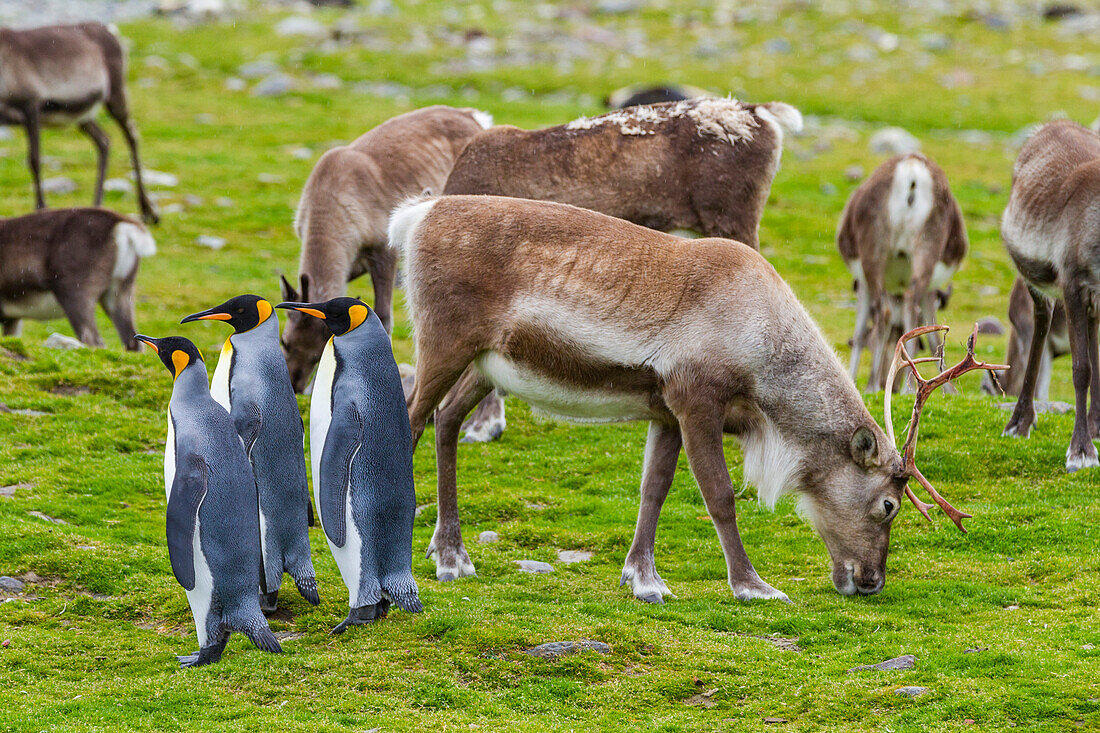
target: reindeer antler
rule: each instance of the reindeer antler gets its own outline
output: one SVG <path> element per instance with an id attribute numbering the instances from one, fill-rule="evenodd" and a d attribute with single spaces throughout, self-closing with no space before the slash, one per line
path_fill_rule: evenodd
<path id="1" fill-rule="evenodd" d="M 974 345 L 978 329 L 977 324 L 967 342 L 967 354 L 964 359 L 950 369 L 942 369 L 942 356 L 913 359 L 906 350 L 905 342 L 935 331 L 949 332 L 949 327 L 941 325 L 918 327 L 906 333 L 899 340 L 895 349 L 895 355 L 886 379 L 884 405 L 884 413 L 886 433 L 892 443 L 896 444 L 892 421 L 891 406 L 892 391 L 896 374 L 906 368 L 910 369 L 918 386 L 912 415 L 908 424 L 906 440 L 901 450 L 903 461 L 903 469 L 908 476 L 916 479 L 962 532 L 967 532 L 961 521 L 972 516 L 956 509 L 936 491 L 915 465 L 915 454 L 920 416 L 925 403 L 934 390 L 967 372 L 975 370 L 990 370 L 995 385 L 1000 389 L 996 376 L 996 371 L 1009 369 L 1008 365 L 999 365 L 978 361 L 974 354 Z M 942 370 L 937 376 L 926 380 L 918 373 L 917 364 L 938 361 Z M 910 487 L 906 485 L 906 494 L 920 513 L 930 521 L 928 511 L 933 505 L 922 502 L 915 495 Z"/>

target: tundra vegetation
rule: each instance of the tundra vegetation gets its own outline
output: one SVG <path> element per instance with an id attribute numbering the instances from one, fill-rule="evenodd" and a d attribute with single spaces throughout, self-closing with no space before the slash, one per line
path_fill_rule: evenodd
<path id="1" fill-rule="evenodd" d="M 294 595 L 271 623 L 287 653 L 266 656 L 235 637 L 222 664 L 199 671 L 176 670 L 173 655 L 193 650 L 193 623 L 165 551 L 161 455 L 170 385 L 156 360 L 120 349 L 53 351 L 40 345 L 52 330 L 72 334 L 64 320 L 25 323 L 22 338 L 0 338 L 0 572 L 29 582 L 21 594 L 0 593 L 0 720 L 14 730 L 497 730 L 854 730 L 1073 729 L 1100 727 L 1099 472 L 1064 473 L 1064 455 L 1074 416 L 1041 414 L 1027 442 L 999 437 L 1009 415 L 980 392 L 976 374 L 959 380 L 959 396 L 934 395 L 922 419 L 918 459 L 923 472 L 955 506 L 974 515 L 965 536 L 937 512 L 929 524 L 907 504 L 894 524 L 885 590 L 875 597 L 842 598 L 831 586 L 826 548 L 786 499 L 773 514 L 758 508 L 753 488 L 740 493 L 739 530 L 758 571 L 795 604 L 733 600 L 719 543 L 683 456 L 658 527 L 655 559 L 675 597 L 662 606 L 642 604 L 616 585 L 637 514 L 644 425 L 573 426 L 543 421 L 513 400 L 503 440 L 459 448 L 464 528 L 479 576 L 440 584 L 424 554 L 436 520 L 432 427 L 415 456 L 418 501 L 413 565 L 426 609 L 332 638 L 327 630 L 345 614 L 343 586 L 319 528 L 310 530 L 322 602 L 316 609 Z M 169 17 L 120 23 L 130 46 L 129 91 L 147 168 L 179 177 L 174 188 L 147 176 L 162 214 L 157 256 L 143 262 L 137 284 L 137 319 L 146 334 L 183 333 L 179 317 L 244 291 L 278 297 L 277 274 L 295 275 L 299 246 L 291 225 L 300 190 L 320 154 L 398 113 L 435 102 L 484 109 L 501 122 L 534 129 L 597 113 L 606 92 L 639 81 L 688 83 L 754 101 L 786 100 L 807 116 L 807 133 L 789 137 L 760 230 L 760 246 L 845 358 L 855 316 L 851 279 L 833 244 L 841 209 L 858 182 L 886 158 L 868 145 L 876 129 L 897 124 L 915 135 L 947 174 L 965 216 L 971 247 L 946 310 L 948 362 L 957 362 L 975 319 L 1006 315 L 1014 271 L 997 232 L 1022 129 L 1058 111 L 1087 124 L 1097 117 L 1099 46 L 1070 19 L 1044 23 L 1028 4 L 970 5 L 898 16 L 887 2 L 723 6 L 688 0 L 619 13 L 630 1 L 536 6 L 511 0 L 457 3 L 427 0 L 316 11 L 311 19 L 340 33 L 334 42 L 272 32 L 289 11 L 257 8 L 224 21 L 177 27 Z M 95 183 L 96 151 L 71 130 L 43 132 L 44 178 L 69 177 L 78 190 L 49 196 L 51 206 L 86 205 Z M 19 133 L 0 147 L 0 212 L 20 215 L 32 204 Z M 262 80 L 235 81 L 242 65 L 260 60 L 283 70 L 294 88 L 275 98 L 251 93 Z M 523 652 L 539 643 L 582 639 L 606 642 L 611 651 L 544 660 Z M 393 329 L 398 360 L 413 361 L 408 318 L 399 296 Z M 225 329 L 205 324 L 187 330 L 213 362 Z M 1073 397 L 1068 358 L 1054 361 L 1050 398 Z M 139 211 L 131 186 L 108 186 L 105 204 L 125 212 Z M 911 671 L 846 671 L 903 654 L 916 655 Z M 978 358 L 1001 362 L 1006 337 L 981 336 Z M 521 574 L 515 560 L 550 561 L 553 574 Z M 725 451 L 736 485 L 742 477 L 741 452 L 730 439 Z M 893 403 L 898 432 L 913 398 L 899 394 Z M 564 564 L 558 550 L 591 550 L 587 562 Z M 369 281 L 358 280 L 348 290 L 372 303 Z M 107 176 L 126 176 L 125 156 L 115 155 Z M 916 699 L 894 694 L 901 685 L 929 688 Z M 477 544 L 486 529 L 499 533 L 499 543 Z M 872 415 L 881 419 L 881 397 L 867 397 Z"/>

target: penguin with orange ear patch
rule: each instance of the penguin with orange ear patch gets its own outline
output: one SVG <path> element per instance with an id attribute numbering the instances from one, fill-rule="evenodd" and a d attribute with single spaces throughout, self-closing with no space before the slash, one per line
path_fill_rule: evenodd
<path id="1" fill-rule="evenodd" d="M 411 569 L 413 523 L 415 508 L 411 431 L 399 371 L 392 352 L 390 338 L 377 315 L 357 298 L 341 297 L 321 303 L 282 303 L 275 307 L 292 309 L 322 320 L 332 333 L 321 357 L 311 399 L 310 445 L 315 497 L 323 529 L 349 594 L 349 615 L 332 633 L 342 633 L 348 626 L 367 624 L 385 616 L 391 603 L 413 613 L 423 610 Z"/>
<path id="2" fill-rule="evenodd" d="M 200 648 L 197 653 L 178 657 L 181 667 L 199 666 L 219 661 L 231 631 L 243 632 L 258 648 L 273 652 L 282 651 L 261 611 L 256 590 L 260 576 L 259 530 L 257 513 L 251 509 L 255 501 L 255 483 L 244 449 L 229 414 L 211 398 L 203 356 L 189 339 L 174 337 L 158 339 L 138 334 L 136 339 L 150 345 L 175 379 L 168 410 L 168 427 L 164 463 L 165 488 L 167 497 L 166 536 L 173 573 L 185 591 L 193 614 Z"/>
<path id="3" fill-rule="evenodd" d="M 319 603 L 316 578 L 311 561 L 308 528 L 311 509 L 305 465 L 303 424 L 285 360 L 280 347 L 278 319 L 270 303 L 257 295 L 239 295 L 213 308 L 184 317 L 182 323 L 204 320 L 223 321 L 235 330 L 225 341 L 211 384 L 212 397 L 229 412 L 242 439 L 255 476 L 257 490 L 253 503 L 258 505 L 260 542 L 263 559 L 259 602 L 265 613 L 275 612 L 284 571 L 293 578 L 301 595 L 314 606 Z"/>

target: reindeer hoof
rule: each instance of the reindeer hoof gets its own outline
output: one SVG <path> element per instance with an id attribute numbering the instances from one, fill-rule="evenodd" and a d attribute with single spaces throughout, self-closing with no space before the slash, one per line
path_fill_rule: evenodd
<path id="1" fill-rule="evenodd" d="M 1066 469 L 1068 473 L 1073 473 L 1079 470 L 1089 468 L 1094 468 L 1100 465 L 1095 447 L 1090 443 L 1089 448 L 1075 451 L 1072 447 L 1067 451 L 1066 464 Z"/>
<path id="2" fill-rule="evenodd" d="M 761 600 L 778 600 L 792 605 L 792 602 L 787 595 L 761 580 L 754 583 L 749 583 L 738 585 L 731 585 L 734 595 L 737 599 L 742 601 Z"/>

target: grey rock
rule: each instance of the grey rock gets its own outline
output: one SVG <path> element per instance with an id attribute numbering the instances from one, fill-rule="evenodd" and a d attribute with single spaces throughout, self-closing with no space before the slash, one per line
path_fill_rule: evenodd
<path id="1" fill-rule="evenodd" d="M 257 175 L 257 179 L 260 183 L 269 184 L 281 184 L 285 179 L 280 175 L 266 172 L 262 172 Z"/>
<path id="2" fill-rule="evenodd" d="M 986 335 L 1003 335 L 1005 331 L 1003 324 L 995 317 L 990 316 L 980 319 L 977 323 L 978 333 Z"/>
<path id="3" fill-rule="evenodd" d="M 262 59 L 246 63 L 239 67 L 237 71 L 238 76 L 244 79 L 258 79 L 280 71 L 279 65 L 270 59 Z"/>
<path id="4" fill-rule="evenodd" d="M 901 696 L 915 698 L 923 695 L 929 692 L 929 688 L 918 686 L 906 686 L 895 689 L 895 694 Z"/>
<path id="5" fill-rule="evenodd" d="M 575 642 L 571 641 L 553 642 L 547 643 L 525 650 L 528 655 L 546 659 L 556 659 L 560 657 L 585 651 L 593 651 L 599 654 L 606 655 L 611 652 L 610 646 L 602 642 L 583 639 Z"/>
<path id="6" fill-rule="evenodd" d="M 313 152 L 309 147 L 294 147 L 290 152 L 290 156 L 299 160 L 310 160 L 313 156 Z"/>
<path id="7" fill-rule="evenodd" d="M 855 164 L 847 167 L 844 172 L 845 179 L 850 182 L 856 182 L 861 180 L 865 175 L 865 170 L 861 165 Z"/>
<path id="8" fill-rule="evenodd" d="M 888 127 L 876 131 L 871 137 L 869 143 L 871 151 L 876 154 L 903 155 L 920 151 L 920 141 L 909 132 L 899 127 Z"/>
<path id="9" fill-rule="evenodd" d="M 826 182 L 826 183 L 821 184 L 820 189 L 822 193 L 827 196 L 834 196 L 838 193 L 838 189 L 834 184 Z"/>
<path id="10" fill-rule="evenodd" d="M 66 177 L 52 177 L 42 180 L 41 184 L 43 192 L 47 194 L 68 194 L 76 191 L 78 187 L 75 181 Z"/>
<path id="11" fill-rule="evenodd" d="M 81 544 L 83 545 L 77 545 L 75 549 L 87 551 L 96 549 L 95 546 L 89 545 L 85 545 Z"/>
<path id="12" fill-rule="evenodd" d="M 221 250 L 227 243 L 225 238 L 209 235 L 200 235 L 195 240 L 195 244 L 215 250 Z"/>
<path id="13" fill-rule="evenodd" d="M 304 36 L 312 38 L 324 38 L 328 33 L 326 26 L 315 19 L 303 16 L 289 16 L 275 25 L 275 32 L 281 36 Z"/>
<path id="14" fill-rule="evenodd" d="M 849 669 L 848 672 L 863 671 L 905 670 L 914 668 L 916 659 L 914 655 L 906 654 L 877 664 L 857 666 Z"/>
<path id="15" fill-rule="evenodd" d="M 0 497 L 5 497 L 9 498 L 14 497 L 17 491 L 33 488 L 33 484 L 29 483 L 21 483 L 4 486 L 0 486 Z"/>
<path id="16" fill-rule="evenodd" d="M 188 53 L 182 53 L 178 55 L 177 60 L 179 64 L 187 68 L 194 70 L 200 68 L 200 63 L 196 57 Z"/>
<path id="17" fill-rule="evenodd" d="M 228 208 L 232 207 L 236 204 L 233 199 L 226 197 L 222 196 L 214 199 L 214 204 L 221 208 Z"/>
<path id="18" fill-rule="evenodd" d="M 179 183 L 179 178 L 175 175 L 170 173 L 149 169 L 143 170 L 143 180 L 146 185 L 171 188 L 176 187 Z M 131 179 L 134 174 L 131 173 Z"/>
<path id="19" fill-rule="evenodd" d="M 24 581 L 8 576 L 0 576 L 0 591 L 13 594 L 18 593 L 22 593 L 25 587 Z"/>
<path id="20" fill-rule="evenodd" d="M 951 38 L 943 34 L 935 33 L 929 33 L 922 36 L 920 40 L 922 46 L 925 50 L 935 52 L 940 52 L 948 50 L 952 45 Z"/>
<path id="21" fill-rule="evenodd" d="M 11 128 L 6 126 L 4 127 L 0 127 L 0 141 L 4 142 L 13 140 L 15 138 L 15 134 Z"/>
<path id="22" fill-rule="evenodd" d="M 763 47 L 766 52 L 774 54 L 788 54 L 792 52 L 793 48 L 791 43 L 787 39 L 780 37 L 767 40 L 764 44 Z"/>
<path id="23" fill-rule="evenodd" d="M 566 564 L 571 564 L 588 561 L 594 556 L 594 552 L 582 550 L 560 550 L 557 554 L 558 560 Z"/>
<path id="24" fill-rule="evenodd" d="M 523 560 L 513 561 L 518 565 L 521 572 L 541 574 L 554 572 L 553 566 L 548 563 L 539 561 Z"/>
<path id="25" fill-rule="evenodd" d="M 1034 401 L 1033 405 L 1037 414 L 1051 414 L 1060 415 L 1074 412 L 1074 406 L 1065 402 L 1057 401 Z M 997 404 L 999 409 L 1010 411 L 1015 410 L 1016 402 L 1006 402 Z"/>
<path id="26" fill-rule="evenodd" d="M 279 72 L 270 75 L 264 78 L 252 89 L 251 95 L 261 97 L 268 97 L 279 96 L 292 90 L 295 85 L 295 80 L 291 77 L 283 73 Z"/>
<path id="27" fill-rule="evenodd" d="M 334 90 L 341 89 L 344 83 L 342 79 L 334 74 L 324 73 L 312 76 L 310 80 L 311 85 L 316 89 L 329 90 Z"/>
<path id="28" fill-rule="evenodd" d="M 56 332 L 49 335 L 43 344 L 46 348 L 59 349 L 65 350 L 85 348 L 85 345 L 77 339 Z"/>
<path id="29" fill-rule="evenodd" d="M 47 515 L 39 511 L 30 511 L 26 514 L 52 523 L 64 525 L 68 523 L 64 520 Z"/>
<path id="30" fill-rule="evenodd" d="M 168 60 L 161 56 L 153 54 L 151 54 L 144 57 L 143 62 L 147 68 L 154 68 L 164 70 L 170 69 L 169 68 Z"/>
<path id="31" fill-rule="evenodd" d="M 987 14 L 982 20 L 985 26 L 993 30 L 1003 31 L 1008 30 L 1011 26 L 1010 20 L 1004 16 L 996 14 Z"/>
<path id="32" fill-rule="evenodd" d="M 631 13 L 641 9 L 642 3 L 637 0 L 602 0 L 596 7 L 597 12 L 610 15 Z"/>
<path id="33" fill-rule="evenodd" d="M 479 533 L 478 540 L 479 544 L 490 544 L 499 542 L 500 538 L 498 532 L 487 530 Z"/>
<path id="34" fill-rule="evenodd" d="M 104 191 L 114 193 L 127 193 L 132 190 L 132 186 L 131 182 L 123 178 L 109 178 L 104 183 Z"/>
<path id="35" fill-rule="evenodd" d="M 228 77 L 225 81 L 224 86 L 229 91 L 242 91 L 247 87 L 247 83 L 244 79 L 237 77 Z"/>

